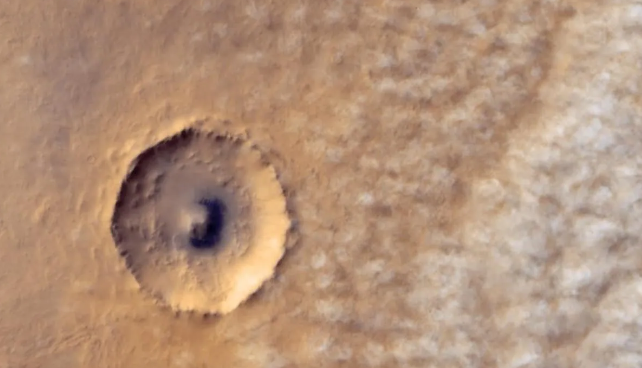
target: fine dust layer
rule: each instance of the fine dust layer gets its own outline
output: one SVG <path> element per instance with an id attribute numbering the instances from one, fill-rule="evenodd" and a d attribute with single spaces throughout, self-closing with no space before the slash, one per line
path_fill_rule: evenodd
<path id="1" fill-rule="evenodd" d="M 282 190 L 276 178 L 274 169 L 262 159 L 260 152 L 248 143 L 229 136 L 220 136 L 188 129 L 153 146 L 138 156 L 122 186 L 113 217 L 112 232 L 121 255 L 125 257 L 129 268 L 144 289 L 162 302 L 177 310 L 224 314 L 234 309 L 273 275 L 274 269 L 284 252 L 284 242 L 290 223 Z"/>
<path id="2" fill-rule="evenodd" d="M 642 368 L 642 72 L 642 5 L 639 0 L 271 0 L 0 0 L 0 293 L 0 368 L 219 368 L 363 368 Z M 262 226 L 283 213 L 280 195 L 258 192 L 274 183 L 272 170 L 247 155 L 236 139 L 197 136 L 139 159 L 149 168 L 128 175 L 128 169 L 140 153 L 188 127 L 232 134 L 256 145 L 273 166 L 284 189 L 297 240 L 283 256 L 272 279 L 231 312 L 219 317 L 172 312 L 147 298 L 181 309 L 225 310 L 240 300 L 224 287 L 254 259 L 254 250 L 275 257 L 255 265 L 259 270 L 278 259 L 284 225 Z M 118 254 L 110 228 L 115 219 L 118 239 L 127 261 Z M 257 285 L 262 277 L 237 279 L 239 285 Z M 175 156 L 186 162 L 184 169 L 166 162 Z M 113 213 L 121 188 L 127 199 Z M 261 216 L 261 208 L 272 208 L 277 215 Z M 194 162 L 184 158 L 196 146 Z"/>

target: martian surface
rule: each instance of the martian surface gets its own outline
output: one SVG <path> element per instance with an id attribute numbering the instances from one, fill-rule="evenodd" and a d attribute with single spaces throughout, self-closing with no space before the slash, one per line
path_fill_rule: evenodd
<path id="1" fill-rule="evenodd" d="M 636 0 L 8 0 L 0 2 L 0 345 L 0 368 L 210 368 L 377 367 L 458 368 L 642 368 L 642 2 Z"/>

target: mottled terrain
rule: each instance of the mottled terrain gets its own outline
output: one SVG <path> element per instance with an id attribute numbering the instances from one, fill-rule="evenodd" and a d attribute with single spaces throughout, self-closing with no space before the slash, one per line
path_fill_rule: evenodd
<path id="1" fill-rule="evenodd" d="M 95 0 L 20 1 L 0 3 L 0 165 L 2 198 L 0 202 L 0 367 L 272 367 L 560 367 L 642 367 L 642 159 L 642 4 L 631 0 L 432 0 L 283 0 L 279 1 Z M 145 296 L 119 256 L 110 233 L 110 222 L 119 188 L 130 163 L 142 150 L 200 119 L 230 131 L 242 131 L 269 156 L 286 191 L 295 220 L 297 241 L 279 266 L 277 276 L 248 302 L 223 318 L 174 315 Z"/>

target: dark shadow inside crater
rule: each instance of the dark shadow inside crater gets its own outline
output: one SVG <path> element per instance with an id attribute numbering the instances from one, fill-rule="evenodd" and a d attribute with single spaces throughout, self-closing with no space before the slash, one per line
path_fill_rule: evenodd
<path id="1" fill-rule="evenodd" d="M 192 225 L 190 232 L 190 242 L 191 246 L 197 249 L 210 249 L 215 247 L 220 244 L 225 223 L 227 208 L 222 200 L 215 198 L 210 199 L 203 199 L 199 201 L 199 205 L 203 206 L 206 211 L 206 217 L 205 221 Z"/>

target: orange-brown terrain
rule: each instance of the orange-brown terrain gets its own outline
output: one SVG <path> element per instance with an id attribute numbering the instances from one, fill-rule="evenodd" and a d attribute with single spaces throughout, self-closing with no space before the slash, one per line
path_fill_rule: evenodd
<path id="1" fill-rule="evenodd" d="M 642 360 L 642 2 L 630 0 L 56 0 L 0 1 L 0 260 L 0 368 L 206 367 L 267 368 L 317 367 L 640 368 Z M 115 217 L 116 204 L 140 154 L 162 141 L 190 127 L 216 135 L 241 137 L 247 151 L 200 140 L 178 156 L 163 153 L 148 173 L 168 180 L 132 186 L 129 217 Z M 196 197 L 180 197 L 209 182 L 228 191 L 197 192 L 234 198 L 220 206 L 187 208 Z M 223 248 L 208 259 L 179 257 L 180 247 L 219 237 Z M 236 230 L 216 230 L 218 217 L 228 219 Z M 182 167 L 194 168 L 189 180 L 181 178 Z M 153 259 L 145 254 L 159 250 L 171 252 Z M 179 270 L 166 282 L 154 276 Z M 204 309 L 226 314 L 203 315 Z M 260 285 L 259 291 L 235 307 Z"/>

